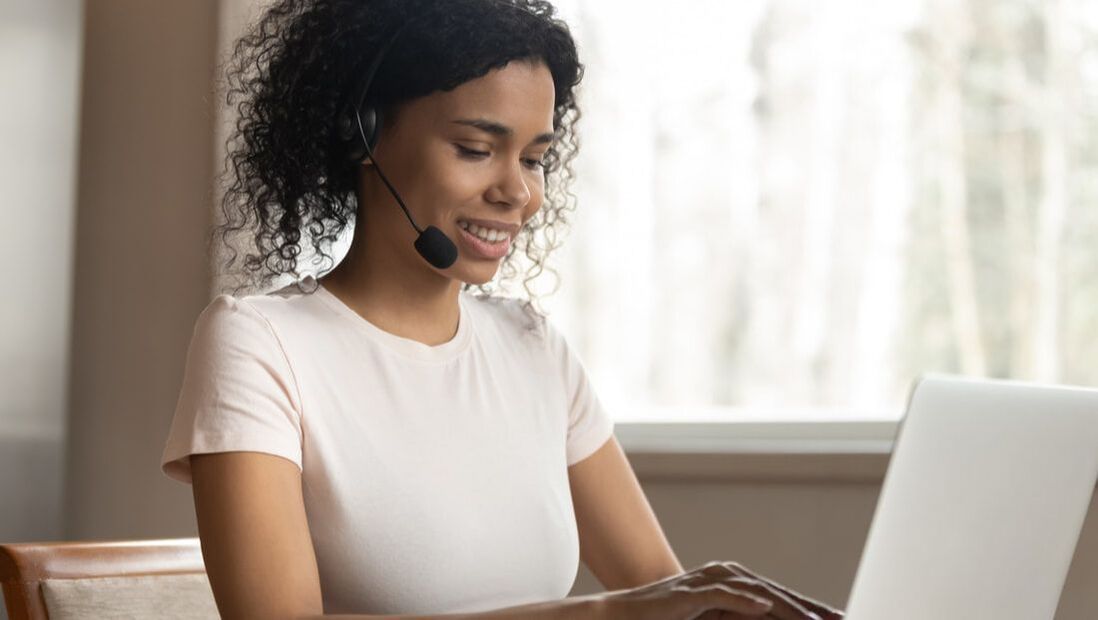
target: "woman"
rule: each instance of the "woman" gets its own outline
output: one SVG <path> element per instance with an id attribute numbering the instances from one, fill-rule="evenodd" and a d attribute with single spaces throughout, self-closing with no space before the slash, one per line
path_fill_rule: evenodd
<path id="1" fill-rule="evenodd" d="M 336 614 L 425 614 L 468 612 L 462 617 L 815 618 L 841 615 L 731 563 L 712 563 L 685 573 L 670 548 L 612 432 L 612 423 L 563 337 L 529 301 L 468 293 L 473 285 L 482 290 L 521 247 L 537 274 L 567 213 L 564 188 L 576 150 L 574 93 L 583 73 L 572 38 L 549 4 L 539 0 L 284 0 L 274 3 L 235 48 L 229 102 L 239 101 L 223 238 L 243 229 L 255 246 L 243 263 L 262 284 L 288 273 L 296 282 L 265 295 L 217 296 L 198 317 L 183 384 L 162 464 L 166 474 L 192 484 L 204 559 L 218 609 L 226 618 L 300 618 Z M 318 280 L 297 272 L 303 234 L 320 257 L 347 222 L 354 221 L 353 240 L 344 260 Z M 610 592 L 567 599 L 581 557 Z"/>

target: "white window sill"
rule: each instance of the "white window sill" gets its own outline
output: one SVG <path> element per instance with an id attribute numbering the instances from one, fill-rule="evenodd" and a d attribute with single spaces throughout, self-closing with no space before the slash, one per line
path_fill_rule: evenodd
<path id="1" fill-rule="evenodd" d="M 897 421 L 779 422 L 616 422 L 615 433 L 639 478 L 646 481 L 672 481 L 841 482 L 878 483 L 883 480 L 898 425 Z"/>

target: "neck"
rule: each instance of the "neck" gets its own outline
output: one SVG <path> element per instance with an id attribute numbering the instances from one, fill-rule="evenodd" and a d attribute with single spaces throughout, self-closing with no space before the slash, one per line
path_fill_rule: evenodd
<path id="1" fill-rule="evenodd" d="M 361 316 L 384 331 L 434 347 L 452 340 L 457 331 L 460 313 L 458 297 L 461 289 L 461 282 L 438 273 L 420 256 L 413 246 L 416 232 L 405 223 L 409 236 L 397 235 L 388 239 L 367 235 L 362 232 L 381 228 L 364 221 L 361 227 L 357 221 L 354 238 L 346 256 L 338 266 L 321 279 L 321 283 L 345 304 Z"/>

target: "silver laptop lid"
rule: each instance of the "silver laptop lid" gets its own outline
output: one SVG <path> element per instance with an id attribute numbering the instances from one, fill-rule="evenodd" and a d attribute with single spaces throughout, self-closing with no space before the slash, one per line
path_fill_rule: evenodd
<path id="1" fill-rule="evenodd" d="M 899 431 L 847 608 L 847 620 L 936 620 L 990 618 L 1001 620 L 1036 620 L 1053 617 L 1098 475 L 1098 390 L 929 375 L 916 383 Z"/>

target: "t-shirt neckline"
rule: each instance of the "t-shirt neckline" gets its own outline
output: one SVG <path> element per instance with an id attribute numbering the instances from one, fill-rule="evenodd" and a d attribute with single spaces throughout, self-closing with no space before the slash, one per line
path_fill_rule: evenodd
<path id="1" fill-rule="evenodd" d="M 359 331 L 378 344 L 404 357 L 427 362 L 444 362 L 455 358 L 468 348 L 473 330 L 464 292 L 459 292 L 459 322 L 456 334 L 447 342 L 433 346 L 388 332 L 374 324 L 348 306 L 330 291 L 319 281 L 310 275 L 305 278 L 316 284 L 315 294 L 337 313 L 342 316 Z"/>

